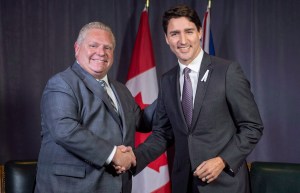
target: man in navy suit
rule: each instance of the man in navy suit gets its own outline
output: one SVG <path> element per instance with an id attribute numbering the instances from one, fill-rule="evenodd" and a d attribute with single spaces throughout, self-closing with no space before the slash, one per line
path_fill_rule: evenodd
<path id="1" fill-rule="evenodd" d="M 107 74 L 113 63 L 113 57 L 115 45 L 115 38 L 110 28 L 105 24 L 98 22 L 92 22 L 82 27 L 75 45 L 75 63 L 64 71 L 57 74 L 48 81 L 41 100 L 42 140 L 38 163 L 35 193 L 130 193 L 132 173 L 128 172 L 117 174 L 113 166 L 117 165 L 127 169 L 135 165 L 135 157 L 129 147 L 125 153 L 120 151 L 120 147 L 128 146 L 133 148 L 135 129 L 143 124 L 142 113 L 128 89 L 124 85 L 109 78 Z"/>
<path id="2" fill-rule="evenodd" d="M 250 193 L 246 158 L 258 142 L 262 134 L 263 126 L 258 109 L 250 89 L 250 85 L 238 63 L 208 55 L 200 48 L 200 40 L 202 36 L 201 23 L 196 11 L 183 4 L 172 8 L 164 13 L 163 20 L 163 25 L 166 41 L 172 51 L 178 59 L 178 65 L 162 76 L 156 111 L 156 124 L 150 137 L 134 151 L 137 159 L 136 173 L 140 171 L 149 163 L 165 151 L 168 146 L 175 144 L 175 151 L 172 175 L 172 193 Z"/>

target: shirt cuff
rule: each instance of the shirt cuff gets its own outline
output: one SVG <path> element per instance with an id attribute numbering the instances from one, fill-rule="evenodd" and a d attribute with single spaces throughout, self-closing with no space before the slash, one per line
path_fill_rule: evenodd
<path id="1" fill-rule="evenodd" d="M 108 165 L 110 164 L 116 152 L 117 147 L 115 145 L 114 148 L 111 153 L 107 159 L 105 163 Z"/>
<path id="2" fill-rule="evenodd" d="M 235 176 L 235 174 L 233 170 L 225 160 L 221 157 L 221 158 L 225 165 L 224 171 L 228 174 L 233 177 Z"/>

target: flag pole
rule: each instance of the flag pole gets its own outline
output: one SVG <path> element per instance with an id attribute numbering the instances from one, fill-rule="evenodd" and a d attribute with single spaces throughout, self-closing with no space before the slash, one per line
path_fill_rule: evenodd
<path id="1" fill-rule="evenodd" d="M 212 8 L 211 7 L 211 0 L 209 0 L 208 3 L 208 9 Z"/>
<path id="2" fill-rule="evenodd" d="M 146 0 L 145 8 L 148 12 L 149 6 L 149 0 Z"/>

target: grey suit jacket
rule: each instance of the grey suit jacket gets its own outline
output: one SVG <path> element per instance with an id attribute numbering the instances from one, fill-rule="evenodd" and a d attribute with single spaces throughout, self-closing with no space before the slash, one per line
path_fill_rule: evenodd
<path id="1" fill-rule="evenodd" d="M 38 160 L 38 166 L 35 193 L 120 193 L 122 188 L 124 192 L 131 192 L 131 176 L 128 172 L 123 175 L 117 175 L 105 162 L 112 151 L 114 146 L 123 144 L 127 146 L 134 146 L 134 135 L 135 129 L 141 124 L 141 111 L 128 89 L 123 84 L 109 80 L 118 101 L 120 116 L 114 111 L 101 86 L 92 76 L 85 71 L 75 62 L 71 67 L 51 78 L 48 82 L 43 93 L 41 104 L 42 132 L 41 131 L 42 139 L 40 152 Z"/>
<path id="2" fill-rule="evenodd" d="M 153 129 L 153 133 L 146 141 L 135 150 L 137 161 L 136 171 L 138 172 L 150 162 L 166 150 L 170 144 L 175 143 L 175 153 L 172 174 L 172 193 L 182 193 L 187 191 L 189 175 L 195 170 L 198 165 L 204 161 L 220 155 L 229 165 L 220 175 L 217 180 L 209 184 L 199 182 L 197 188 L 202 193 L 245 193 L 249 192 L 249 187 L 247 169 L 245 163 L 246 156 L 251 152 L 262 135 L 263 127 L 256 103 L 250 90 L 250 86 L 238 64 L 233 62 L 204 54 L 201 66 L 194 105 L 192 123 L 190 131 L 186 124 L 181 105 L 179 83 L 179 66 L 177 66 L 162 76 L 156 112 L 157 116 L 157 124 Z M 200 81 L 208 69 L 209 71 L 206 81 Z"/>

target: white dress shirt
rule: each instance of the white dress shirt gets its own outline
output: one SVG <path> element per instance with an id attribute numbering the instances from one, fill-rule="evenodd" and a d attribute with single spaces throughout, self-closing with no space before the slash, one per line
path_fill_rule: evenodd
<path id="1" fill-rule="evenodd" d="M 198 55 L 190 64 L 186 65 L 183 64 L 178 61 L 180 69 L 180 75 L 179 79 L 180 85 L 181 101 L 182 99 L 182 93 L 184 80 L 184 76 L 183 72 L 184 68 L 188 67 L 191 71 L 189 74 L 191 80 L 193 92 L 193 104 L 194 106 L 195 97 L 197 89 L 197 86 L 199 75 L 201 64 L 203 57 L 204 53 L 203 50 L 201 50 Z"/>
<path id="2" fill-rule="evenodd" d="M 108 79 L 107 74 L 105 77 L 100 80 L 102 80 L 106 82 L 106 89 L 107 93 L 112 100 L 117 110 L 119 109 L 118 107 L 118 103 L 115 95 L 108 81 Z M 97 81 L 99 81 L 98 79 Z"/>

